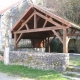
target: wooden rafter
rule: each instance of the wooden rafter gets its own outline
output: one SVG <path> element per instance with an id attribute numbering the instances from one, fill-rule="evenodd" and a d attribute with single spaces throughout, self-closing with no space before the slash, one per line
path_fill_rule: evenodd
<path id="1" fill-rule="evenodd" d="M 63 44 L 63 40 L 62 39 L 54 29 L 51 31 L 57 36 L 55 37 L 59 38 L 59 39 Z"/>

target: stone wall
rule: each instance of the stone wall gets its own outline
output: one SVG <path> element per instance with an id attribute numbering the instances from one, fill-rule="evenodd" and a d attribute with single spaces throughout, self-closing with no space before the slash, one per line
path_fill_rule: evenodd
<path id="1" fill-rule="evenodd" d="M 26 11 L 30 5 L 27 1 L 28 0 L 23 0 L 23 1 L 12 7 L 1 15 L 0 22 L 0 30 L 1 28 L 0 33 L 1 39 L 0 43 L 1 41 L 0 47 L 1 45 L 0 49 L 3 49 L 3 51 L 5 47 L 9 47 L 11 51 L 13 48 L 14 50 L 14 44 L 12 43 L 14 43 L 12 38 L 11 31 L 12 28 L 15 24 L 21 17 Z"/>
<path id="2" fill-rule="evenodd" d="M 36 53 L 31 52 L 19 51 L 10 51 L 9 54 L 9 63 L 11 64 L 22 65 L 34 68 L 38 69 L 51 70 L 65 71 L 67 66 L 68 66 L 69 60 L 69 54 L 61 53 L 46 53 L 34 52 Z"/>

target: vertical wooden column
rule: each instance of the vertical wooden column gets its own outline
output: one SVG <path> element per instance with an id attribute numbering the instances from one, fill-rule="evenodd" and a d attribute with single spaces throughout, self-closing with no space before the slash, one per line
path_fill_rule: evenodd
<path id="1" fill-rule="evenodd" d="M 34 29 L 38 28 L 37 27 L 37 18 L 36 11 L 34 11 Z"/>
<path id="2" fill-rule="evenodd" d="M 50 52 L 50 40 L 48 36 L 48 52 Z"/>
<path id="3" fill-rule="evenodd" d="M 14 49 L 17 50 L 17 42 L 16 44 L 17 40 L 17 35 L 18 34 L 14 33 Z"/>
<path id="4" fill-rule="evenodd" d="M 45 47 L 44 40 L 43 38 L 43 49 Z"/>
<path id="5" fill-rule="evenodd" d="M 69 40 L 68 36 L 68 32 L 66 28 L 64 28 L 63 31 L 63 53 L 68 53 L 68 40 Z"/>

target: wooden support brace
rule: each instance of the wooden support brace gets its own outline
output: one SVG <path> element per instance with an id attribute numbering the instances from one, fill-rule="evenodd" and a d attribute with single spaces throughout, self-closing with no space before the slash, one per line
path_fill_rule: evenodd
<path id="1" fill-rule="evenodd" d="M 21 39 L 22 35 L 22 33 L 21 33 L 18 38 L 16 42 L 17 45 L 18 43 Z"/>
<path id="2" fill-rule="evenodd" d="M 47 23 L 47 19 L 44 23 L 43 28 L 46 26 Z"/>
<path id="3" fill-rule="evenodd" d="M 29 30 L 29 28 L 27 24 L 25 24 L 27 30 Z"/>
<path id="4" fill-rule="evenodd" d="M 52 31 L 61 42 L 63 43 L 63 41 L 56 31 L 54 30 L 52 30 Z"/>

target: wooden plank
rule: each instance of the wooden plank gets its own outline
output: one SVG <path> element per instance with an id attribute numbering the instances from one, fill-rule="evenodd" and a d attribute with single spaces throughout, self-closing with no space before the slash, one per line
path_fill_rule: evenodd
<path id="1" fill-rule="evenodd" d="M 53 26 L 51 27 L 40 28 L 34 29 L 24 30 L 13 32 L 16 33 L 26 33 L 37 32 L 46 31 L 55 30 L 64 29 L 59 27 Z"/>
<path id="2" fill-rule="evenodd" d="M 16 42 L 17 45 L 21 39 L 22 35 L 22 33 L 21 33 L 18 38 Z"/>
<path id="3" fill-rule="evenodd" d="M 21 30 L 28 21 L 33 17 L 34 13 L 31 15 L 30 16 L 24 23 L 23 22 L 21 26 L 17 31 Z"/>
<path id="4" fill-rule="evenodd" d="M 34 29 L 38 28 L 37 27 L 37 18 L 36 11 L 34 11 Z"/>
<path id="5" fill-rule="evenodd" d="M 45 20 L 43 27 L 44 28 L 46 26 L 47 22 L 47 20 Z"/>
<path id="6" fill-rule="evenodd" d="M 52 30 L 53 32 L 59 40 L 63 43 L 63 40 L 62 39 L 55 30 Z"/>

